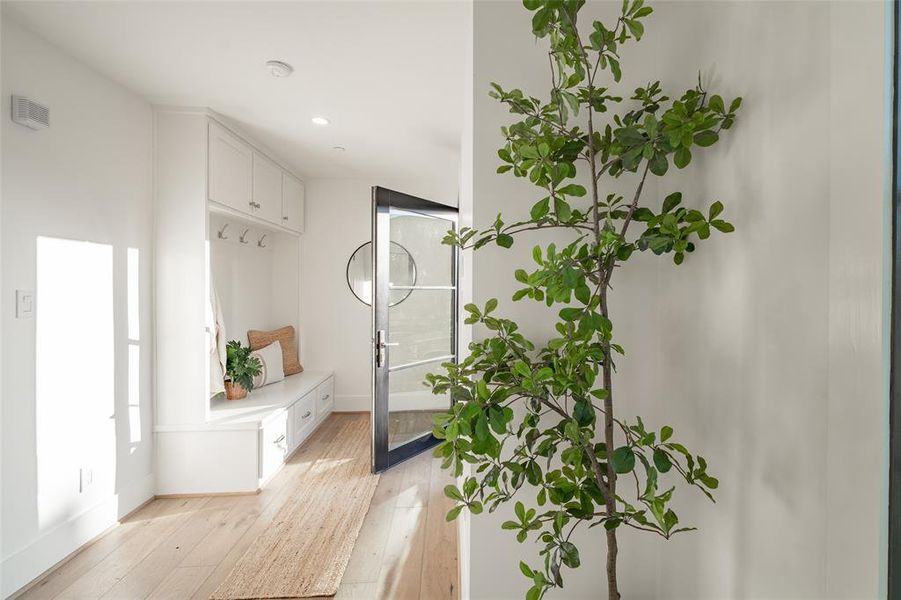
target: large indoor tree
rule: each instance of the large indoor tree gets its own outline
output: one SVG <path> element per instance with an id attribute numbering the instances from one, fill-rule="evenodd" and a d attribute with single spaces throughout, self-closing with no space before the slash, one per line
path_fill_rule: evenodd
<path id="1" fill-rule="evenodd" d="M 615 362 L 625 355 L 615 336 L 609 298 L 613 277 L 637 251 L 670 256 L 677 266 L 714 232 L 732 232 L 719 201 L 700 211 L 677 190 L 660 199 L 642 193 L 649 177 L 664 177 L 670 168 L 687 168 L 693 154 L 715 144 L 732 125 L 742 99 L 727 101 L 703 88 L 700 75 L 696 87 L 670 97 L 657 81 L 636 89 L 626 100 L 615 90 L 621 78 L 621 47 L 644 37 L 644 21 L 653 11 L 641 0 L 625 0 L 616 22 L 578 22 L 584 0 L 524 0 L 535 36 L 549 43 L 550 92 L 545 100 L 494 84 L 490 95 L 505 105 L 516 120 L 504 128 L 498 172 L 528 179 L 541 191 L 524 205 L 523 216 L 509 221 L 500 215 L 487 229 L 464 228 L 448 234 L 445 243 L 476 250 L 489 244 L 511 249 L 520 233 L 554 228 L 566 233 L 567 242 L 533 247 L 530 266 L 511 274 L 521 286 L 512 301 L 545 303 L 554 322 L 555 336 L 538 346 L 523 336 L 517 323 L 496 314 L 497 299 L 466 307 L 468 324 L 483 326 L 484 338 L 469 345 L 470 356 L 427 378 L 435 393 L 451 393 L 452 409 L 435 417 L 434 435 L 442 440 L 435 450 L 461 483 L 444 491 L 457 502 L 447 517 L 454 520 L 464 508 L 475 514 L 515 501 L 515 519 L 502 523 L 521 543 L 533 536 L 542 545 L 543 565 L 520 563 L 521 572 L 533 582 L 526 598 L 539 599 L 551 588 L 563 586 L 562 567 L 579 568 L 581 555 L 572 535 L 579 528 L 596 528 L 606 538 L 608 595 L 612 600 L 621 597 L 617 580 L 618 530 L 624 526 L 666 538 L 694 528 L 682 525 L 671 506 L 676 483 L 685 483 L 711 498 L 719 482 L 708 473 L 705 459 L 677 441 L 672 426 L 651 427 L 647 419 L 621 417 L 630 399 L 614 394 Z M 607 190 L 611 182 L 629 173 L 635 188 L 625 196 Z"/>

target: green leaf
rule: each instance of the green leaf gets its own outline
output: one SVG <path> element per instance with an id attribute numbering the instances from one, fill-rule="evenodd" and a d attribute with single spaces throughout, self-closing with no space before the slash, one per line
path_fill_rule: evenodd
<path id="1" fill-rule="evenodd" d="M 573 321 L 578 318 L 584 311 L 580 308 L 565 308 L 560 310 L 559 315 L 563 320 L 568 321 Z"/>
<path id="2" fill-rule="evenodd" d="M 729 233 L 734 231 L 734 226 L 730 223 L 723 220 L 714 220 L 709 224 L 719 231 L 725 233 Z"/>
<path id="3" fill-rule="evenodd" d="M 507 234 L 501 234 L 497 236 L 496 241 L 497 245 L 505 248 L 509 248 L 513 245 L 514 239 L 511 235 Z"/>
<path id="4" fill-rule="evenodd" d="M 561 557 L 562 561 L 568 568 L 578 568 L 580 565 L 580 561 L 579 552 L 576 546 L 570 542 L 564 542 L 560 545 Z"/>
<path id="5" fill-rule="evenodd" d="M 708 130 L 700 132 L 694 135 L 694 142 L 699 146 L 704 147 L 708 147 L 712 145 L 717 142 L 719 138 L 718 134 L 713 131 Z"/>
<path id="6" fill-rule="evenodd" d="M 586 305 L 589 304 L 591 297 L 591 291 L 589 287 L 583 283 L 583 284 L 576 287 L 574 291 L 574 294 L 577 300 Z"/>
<path id="7" fill-rule="evenodd" d="M 649 137 L 653 140 L 657 136 L 658 124 L 656 119 L 653 114 L 648 113 L 645 117 L 644 123 L 644 127 Z"/>
<path id="8" fill-rule="evenodd" d="M 579 425 L 583 427 L 591 425 L 594 421 L 596 416 L 592 405 L 586 401 L 577 401 L 573 409 L 573 417 L 575 418 Z"/>
<path id="9" fill-rule="evenodd" d="M 718 95 L 713 95 L 710 99 L 708 104 L 710 109 L 714 111 L 721 114 L 725 112 L 724 103 L 722 97 Z"/>
<path id="10" fill-rule="evenodd" d="M 675 165 L 680 169 L 684 168 L 690 163 L 691 159 L 691 151 L 684 147 L 680 147 L 680 148 L 676 150 L 673 156 L 673 160 Z"/>
<path id="11" fill-rule="evenodd" d="M 681 192 L 675 192 L 665 197 L 662 207 L 662 213 L 667 213 L 680 204 L 682 200 L 682 196 Z"/>
<path id="12" fill-rule="evenodd" d="M 444 489 L 444 494 L 449 498 L 460 501 L 464 500 L 463 496 L 459 489 L 454 485 L 447 485 Z"/>
<path id="13" fill-rule="evenodd" d="M 646 141 L 644 136 L 635 126 L 631 126 L 627 127 L 619 128 L 614 131 L 614 134 L 619 141 L 626 145 L 631 146 L 638 144 L 642 144 Z"/>
<path id="14" fill-rule="evenodd" d="M 534 205 L 533 206 L 530 212 L 531 219 L 536 221 L 539 220 L 547 215 L 549 211 L 549 197 L 545 197 Z"/>
<path id="15" fill-rule="evenodd" d="M 734 99 L 730 105 L 729 111 L 730 113 L 734 113 L 740 107 L 742 102 L 742 97 L 738 97 Z"/>
<path id="16" fill-rule="evenodd" d="M 480 441 L 486 441 L 490 435 L 488 419 L 486 417 L 483 412 L 476 421 L 475 430 L 475 438 Z"/>
<path id="17" fill-rule="evenodd" d="M 710 489 L 716 489 L 718 486 L 718 480 L 715 478 L 705 474 L 698 476 L 698 478 L 704 485 Z"/>
<path id="18" fill-rule="evenodd" d="M 664 451 L 656 447 L 653 452 L 653 461 L 657 469 L 661 473 L 666 473 L 671 469 L 672 465 L 670 458 Z"/>
<path id="19" fill-rule="evenodd" d="M 710 212 L 707 213 L 707 218 L 712 221 L 714 219 L 719 216 L 720 213 L 723 212 L 723 203 L 718 200 L 710 205 Z"/>
<path id="20" fill-rule="evenodd" d="M 635 463 L 635 455 L 632 449 L 628 446 L 621 446 L 615 450 L 612 456 L 612 462 L 616 473 L 621 474 L 629 473 L 634 469 Z"/>
<path id="21" fill-rule="evenodd" d="M 514 511 L 516 515 L 519 519 L 521 523 L 525 521 L 526 512 L 525 507 L 521 501 L 517 501 L 514 507 Z"/>
<path id="22" fill-rule="evenodd" d="M 649 169 L 655 176 L 664 176 L 668 169 L 668 162 L 666 156 L 662 153 L 657 153 L 649 162 Z"/>
<path id="23" fill-rule="evenodd" d="M 498 300 L 495 298 L 491 298 L 486 302 L 484 314 L 488 314 L 497 308 L 498 304 Z"/>
<path id="24" fill-rule="evenodd" d="M 660 439 L 661 443 L 666 441 L 672 437 L 673 433 L 673 428 L 669 426 L 662 426 L 660 434 Z"/>
<path id="25" fill-rule="evenodd" d="M 554 205 L 557 216 L 561 221 L 569 221 L 572 215 L 572 210 L 570 206 L 566 201 L 559 197 L 556 197 L 555 200 Z"/>
<path id="26" fill-rule="evenodd" d="M 583 186 L 575 184 L 570 184 L 556 191 L 564 195 L 580 197 L 585 196 L 587 193 L 586 188 Z"/>
<path id="27" fill-rule="evenodd" d="M 530 579 L 534 578 L 534 573 L 528 565 L 522 561 L 520 561 L 519 566 L 520 570 L 524 576 Z"/>
<path id="28" fill-rule="evenodd" d="M 624 21 L 636 40 L 640 40 L 644 32 L 644 28 L 642 24 L 638 20 L 634 19 L 629 19 Z"/>
<path id="29" fill-rule="evenodd" d="M 514 371 L 518 374 L 523 377 L 531 377 L 531 370 L 529 366 L 525 362 L 521 360 L 517 360 L 513 365 Z"/>
<path id="30" fill-rule="evenodd" d="M 451 509 L 446 515 L 446 522 L 450 522 L 456 519 L 459 515 L 464 507 L 464 505 L 460 505 Z"/>

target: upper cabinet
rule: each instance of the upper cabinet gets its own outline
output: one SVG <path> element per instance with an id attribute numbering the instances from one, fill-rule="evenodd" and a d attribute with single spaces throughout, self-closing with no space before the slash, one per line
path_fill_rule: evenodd
<path id="1" fill-rule="evenodd" d="M 220 205 L 292 232 L 302 233 L 304 228 L 304 185 L 300 180 L 248 143 L 211 118 L 209 124 L 208 199 Z"/>
<path id="2" fill-rule="evenodd" d="M 208 191 L 209 199 L 242 212 L 250 212 L 253 208 L 253 162 L 254 154 L 252 148 L 214 121 L 209 121 L 209 164 Z"/>
<path id="3" fill-rule="evenodd" d="M 282 178 L 282 225 L 299 233 L 303 233 L 304 229 L 304 209 L 305 191 L 304 184 L 299 180 L 287 173 L 283 173 Z"/>
<path id="4" fill-rule="evenodd" d="M 283 194 L 282 183 L 283 175 L 280 167 L 262 155 L 254 152 L 253 157 L 253 214 L 273 224 L 282 224 L 282 198 Z"/>

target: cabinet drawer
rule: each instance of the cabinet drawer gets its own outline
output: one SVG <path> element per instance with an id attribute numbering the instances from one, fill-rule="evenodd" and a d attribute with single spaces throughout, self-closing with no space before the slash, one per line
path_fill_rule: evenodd
<path id="1" fill-rule="evenodd" d="M 309 393 L 293 405 L 293 430 L 295 433 L 295 439 L 292 444 L 296 446 L 301 443 L 306 436 L 312 431 L 313 427 L 317 420 L 316 393 Z"/>
<path id="2" fill-rule="evenodd" d="M 318 415 L 324 415 L 332 410 L 334 405 L 334 380 L 333 376 L 328 379 L 317 387 L 316 394 Z"/>
<path id="3" fill-rule="evenodd" d="M 276 472 L 283 462 L 288 451 L 287 428 L 287 411 L 282 411 L 264 424 L 260 434 L 260 479 L 266 479 L 272 474 Z"/>

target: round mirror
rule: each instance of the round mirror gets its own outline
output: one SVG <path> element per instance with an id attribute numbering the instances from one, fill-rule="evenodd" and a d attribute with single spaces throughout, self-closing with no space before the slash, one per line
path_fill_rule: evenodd
<path id="1" fill-rule="evenodd" d="M 348 261 L 346 272 L 347 283 L 354 295 L 362 302 L 368 305 L 372 305 L 372 247 L 371 242 L 366 242 L 356 249 Z M 401 245 L 392 241 L 390 245 L 389 272 L 391 279 L 389 285 L 393 286 L 410 287 L 416 285 L 417 271 L 415 262 L 409 251 Z M 412 293 L 412 289 L 391 289 L 389 293 L 389 306 L 395 306 L 404 300 Z"/>

